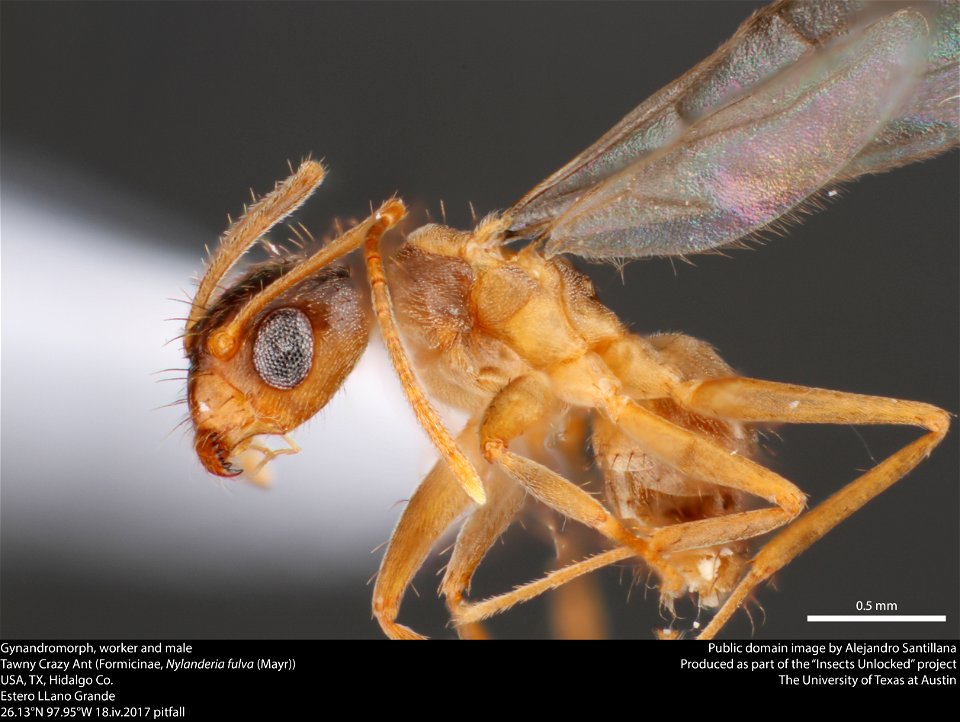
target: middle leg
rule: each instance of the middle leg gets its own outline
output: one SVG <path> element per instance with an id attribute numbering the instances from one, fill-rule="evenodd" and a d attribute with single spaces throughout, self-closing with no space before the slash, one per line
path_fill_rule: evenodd
<path id="1" fill-rule="evenodd" d="M 534 373 L 517 378 L 500 391 L 489 406 L 481 422 L 480 433 L 481 450 L 489 462 L 495 463 L 540 501 L 569 518 L 597 530 L 610 540 L 633 551 L 634 555 L 640 557 L 660 576 L 664 588 L 678 590 L 683 586 L 680 576 L 669 567 L 662 564 L 657 554 L 651 550 L 647 541 L 633 534 L 605 506 L 584 490 L 559 474 L 533 460 L 510 451 L 507 445 L 559 406 L 552 392 L 549 378 L 543 374 Z"/>

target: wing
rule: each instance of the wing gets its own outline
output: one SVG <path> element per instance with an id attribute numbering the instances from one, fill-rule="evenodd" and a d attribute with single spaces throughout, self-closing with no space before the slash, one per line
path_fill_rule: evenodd
<path id="1" fill-rule="evenodd" d="M 830 182 L 879 171 L 936 154 L 957 145 L 960 129 L 958 58 L 960 54 L 960 4 L 954 0 L 899 11 L 896 5 L 814 0 L 783 0 L 757 13 L 713 56 L 639 106 L 600 140 L 531 191 L 507 212 L 511 237 L 545 237 L 547 254 L 572 253 L 595 259 L 687 254 L 722 246 L 769 225 Z"/>

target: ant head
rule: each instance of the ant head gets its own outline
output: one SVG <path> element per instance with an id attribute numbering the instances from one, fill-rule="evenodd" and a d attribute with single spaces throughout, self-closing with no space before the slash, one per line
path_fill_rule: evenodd
<path id="1" fill-rule="evenodd" d="M 269 294 L 271 286 L 300 265 L 296 259 L 283 259 L 254 266 L 244 277 L 222 294 L 192 329 L 189 346 L 188 402 L 196 434 L 195 447 L 202 464 L 212 473 L 227 477 L 241 473 L 228 461 L 246 447 L 256 435 L 285 435 L 316 414 L 339 388 L 360 357 L 368 339 L 369 325 L 361 293 L 353 286 L 348 269 L 340 264 L 323 268 L 263 304 L 256 303 L 261 294 Z M 259 307 L 235 332 L 235 341 L 227 354 L 216 340 L 253 303 Z"/>
<path id="2" fill-rule="evenodd" d="M 240 473 L 229 460 L 244 450 L 257 435 L 286 434 L 318 412 L 338 389 L 358 359 L 367 342 L 368 324 L 359 292 L 351 284 L 347 268 L 331 263 L 359 245 L 373 221 L 368 220 L 307 259 L 291 256 L 254 266 L 239 280 L 214 300 L 215 289 L 241 256 L 279 222 L 299 207 L 321 183 L 326 173 L 320 163 L 308 160 L 270 193 L 246 208 L 243 216 L 226 230 L 194 297 L 184 336 L 184 350 L 190 362 L 187 399 L 195 431 L 195 448 L 202 463 L 211 473 L 229 477 Z"/>
<path id="3" fill-rule="evenodd" d="M 226 231 L 198 287 L 184 334 L 184 350 L 190 361 L 188 380 L 188 403 L 196 434 L 195 447 L 202 464 L 212 473 L 229 477 L 240 473 L 229 460 L 249 447 L 256 435 L 284 435 L 317 413 L 339 388 L 360 357 L 368 338 L 369 324 L 360 292 L 352 285 L 347 268 L 336 262 L 367 241 L 373 242 L 400 221 L 407 210 L 398 198 L 386 202 L 372 215 L 307 258 L 288 256 L 254 266 L 239 280 L 214 300 L 214 291 L 238 259 L 270 229 L 299 207 L 322 182 L 325 172 L 320 163 L 308 160 L 271 192 L 246 209 L 244 215 Z"/>

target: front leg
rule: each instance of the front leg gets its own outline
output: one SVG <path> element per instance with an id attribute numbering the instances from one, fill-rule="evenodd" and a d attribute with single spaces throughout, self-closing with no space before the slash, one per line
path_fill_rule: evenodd
<path id="1" fill-rule="evenodd" d="M 441 584 L 441 590 L 446 600 L 452 619 L 457 620 L 466 604 L 464 597 L 468 592 L 475 571 L 497 539 L 506 531 L 522 507 L 525 499 L 525 490 L 505 474 L 494 468 L 487 479 L 488 502 L 476 509 L 464 523 L 459 533 Z M 477 628 L 458 623 L 458 631 L 461 637 L 476 636 Z"/>
<path id="2" fill-rule="evenodd" d="M 392 301 L 380 250 L 380 238 L 385 229 L 394 226 L 401 218 L 380 217 L 383 209 L 376 214 L 377 223 L 368 234 L 364 244 L 364 256 L 374 309 L 382 338 L 406 396 L 420 424 L 452 471 L 456 479 L 468 496 L 479 505 L 486 503 L 486 494 L 475 466 L 466 456 L 453 438 L 427 397 L 419 382 L 404 348 L 394 314 Z M 400 203 L 400 210 L 406 211 Z"/>
<path id="3" fill-rule="evenodd" d="M 373 612 L 385 634 L 394 639 L 422 639 L 423 637 L 407 627 L 396 622 L 403 595 L 436 542 L 453 521 L 471 507 L 472 503 L 444 459 L 440 459 L 423 480 L 404 510 L 392 535 L 380 566 L 373 597 Z M 475 423 L 470 423 L 459 437 L 462 443 L 476 438 L 477 428 Z"/>

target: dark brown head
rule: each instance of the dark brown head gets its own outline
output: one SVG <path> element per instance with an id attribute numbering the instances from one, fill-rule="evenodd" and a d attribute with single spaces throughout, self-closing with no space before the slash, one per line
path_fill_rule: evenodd
<path id="1" fill-rule="evenodd" d="M 271 192 L 247 208 L 242 217 L 225 232 L 198 287 L 186 326 L 184 349 L 189 360 L 188 401 L 195 432 L 195 447 L 202 464 L 212 473 L 227 477 L 241 473 L 229 460 L 244 451 L 257 435 L 280 435 L 288 433 L 316 414 L 339 388 L 359 358 L 367 342 L 369 326 L 361 295 L 351 282 L 347 268 L 335 262 L 358 245 L 380 217 L 371 217 L 307 258 L 288 256 L 255 266 L 215 299 L 216 290 L 240 257 L 278 223 L 300 206 L 321 183 L 326 173 L 320 164 L 309 159 Z"/>
<path id="2" fill-rule="evenodd" d="M 352 285 L 348 269 L 337 262 L 347 254 L 396 225 L 406 213 L 403 203 L 396 198 L 386 202 L 374 213 L 308 257 L 288 256 L 255 266 L 217 298 L 215 291 L 240 257 L 269 230 L 300 206 L 321 183 L 326 172 L 319 163 L 308 160 L 270 193 L 248 207 L 242 217 L 225 232 L 199 284 L 186 325 L 184 348 L 189 361 L 188 401 L 195 432 L 195 447 L 202 464 L 215 475 L 232 476 L 242 473 L 229 461 L 249 448 L 263 452 L 251 443 L 257 435 L 285 435 L 316 414 L 340 387 L 360 357 L 368 339 L 369 323 L 364 307 L 364 296 Z M 253 474 L 277 452 L 265 453 L 259 465 L 246 471 Z"/>
<path id="3" fill-rule="evenodd" d="M 352 284 L 348 269 L 341 265 L 324 268 L 272 299 L 236 331 L 236 343 L 229 354 L 214 354 L 217 336 L 237 318 L 239 312 L 299 264 L 294 260 L 272 261 L 256 267 L 221 296 L 195 326 L 188 349 L 190 368 L 188 380 L 188 403 L 196 433 L 195 448 L 202 463 L 211 473 L 229 477 L 241 473 L 228 462 L 259 435 L 283 435 L 315 415 L 340 387 L 360 356 L 368 340 L 369 325 L 361 294 Z"/>

